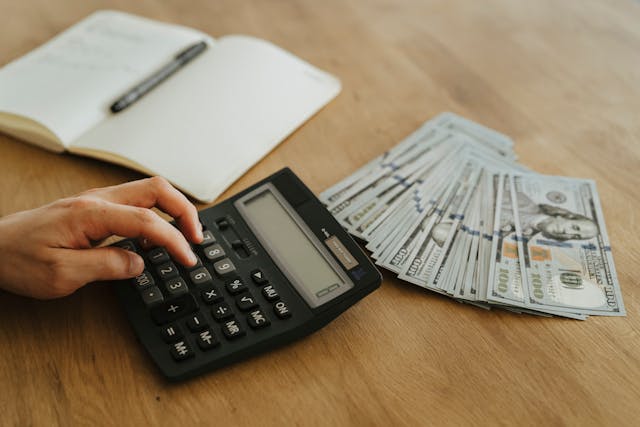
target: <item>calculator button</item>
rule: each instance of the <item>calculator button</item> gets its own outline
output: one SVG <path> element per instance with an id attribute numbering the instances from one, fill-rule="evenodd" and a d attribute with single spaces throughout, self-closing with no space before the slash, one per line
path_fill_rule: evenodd
<path id="1" fill-rule="evenodd" d="M 181 340 L 184 336 L 183 332 L 178 326 L 173 324 L 170 324 L 162 328 L 161 333 L 164 341 L 168 343 L 175 342 Z"/>
<path id="2" fill-rule="evenodd" d="M 152 306 L 161 302 L 164 300 L 163 296 L 159 288 L 155 286 L 151 286 L 141 291 L 141 296 L 145 305 L 148 306 Z"/>
<path id="3" fill-rule="evenodd" d="M 204 254 L 207 259 L 213 262 L 223 258 L 227 255 L 221 245 L 216 243 L 212 245 L 205 248 L 204 250 Z"/>
<path id="4" fill-rule="evenodd" d="M 246 290 L 247 286 L 238 278 L 236 278 L 226 283 L 226 287 L 228 291 L 232 294 L 237 294 L 242 292 Z"/>
<path id="5" fill-rule="evenodd" d="M 269 326 L 270 322 L 262 310 L 258 309 L 250 312 L 247 318 L 249 326 L 254 329 L 258 329 L 264 327 Z"/>
<path id="6" fill-rule="evenodd" d="M 189 273 L 190 278 L 193 283 L 197 285 L 208 283 L 212 283 L 213 279 L 207 269 L 203 267 L 195 270 Z"/>
<path id="7" fill-rule="evenodd" d="M 283 319 L 291 317 L 291 313 L 288 307 L 284 301 L 279 301 L 274 304 L 274 311 L 275 313 L 279 318 Z"/>
<path id="8" fill-rule="evenodd" d="M 199 268 L 203 266 L 201 259 L 198 255 L 194 253 L 194 255 L 197 261 L 195 265 L 188 267 L 187 268 L 187 269 L 192 270 Z"/>
<path id="9" fill-rule="evenodd" d="M 171 349 L 170 351 L 173 358 L 177 361 L 181 361 L 193 356 L 194 352 L 186 341 L 180 341 L 171 345 Z"/>
<path id="10" fill-rule="evenodd" d="M 151 308 L 151 315 L 154 321 L 158 324 L 165 324 L 191 313 L 197 309 L 197 305 L 192 295 L 188 293 L 179 297 L 166 301 Z"/>
<path id="11" fill-rule="evenodd" d="M 170 260 L 167 250 L 161 247 L 157 248 L 153 249 L 147 253 L 147 257 L 151 263 L 156 265 L 164 263 Z"/>
<path id="12" fill-rule="evenodd" d="M 201 313 L 197 313 L 190 316 L 187 321 L 187 326 L 192 332 L 196 332 L 204 329 L 208 327 L 208 325 L 204 317 Z"/>
<path id="13" fill-rule="evenodd" d="M 222 320 L 233 316 L 233 313 L 230 307 L 226 302 L 222 302 L 212 307 L 212 314 L 215 320 Z"/>
<path id="14" fill-rule="evenodd" d="M 226 218 L 221 218 L 217 220 L 216 219 L 216 224 L 219 230 L 223 231 L 229 227 L 229 224 Z"/>
<path id="15" fill-rule="evenodd" d="M 214 286 L 211 286 L 201 291 L 201 294 L 203 301 L 208 304 L 212 304 L 216 302 L 223 301 L 224 297 L 218 288 Z"/>
<path id="16" fill-rule="evenodd" d="M 251 277 L 253 281 L 253 282 L 259 285 L 268 283 L 268 280 L 264 274 L 260 269 L 256 269 L 251 272 Z"/>
<path id="17" fill-rule="evenodd" d="M 142 290 L 155 285 L 155 282 L 151 274 L 145 269 L 141 274 L 132 279 L 132 282 L 136 288 Z"/>
<path id="18" fill-rule="evenodd" d="M 236 319 L 232 319 L 225 322 L 222 327 L 223 334 L 225 335 L 227 339 L 234 339 L 239 337 L 245 335 L 245 331 L 241 326 Z"/>
<path id="19" fill-rule="evenodd" d="M 210 329 L 207 329 L 197 334 L 197 343 L 200 348 L 205 351 L 214 348 L 220 344 Z"/>
<path id="20" fill-rule="evenodd" d="M 203 233 L 203 240 L 199 245 L 205 247 L 203 246 L 207 246 L 216 242 L 216 239 L 212 232 L 208 230 L 204 230 Z"/>
<path id="21" fill-rule="evenodd" d="M 258 304 L 250 293 L 247 292 L 236 297 L 236 303 L 239 309 L 243 311 L 247 311 L 258 306 Z"/>
<path id="22" fill-rule="evenodd" d="M 267 285 L 262 288 L 262 293 L 265 298 L 269 301 L 274 301 L 280 298 L 276 290 L 273 286 L 274 285 Z"/>
<path id="23" fill-rule="evenodd" d="M 235 266 L 229 258 L 224 258 L 214 264 L 214 269 L 219 276 L 223 277 L 227 277 L 232 274 L 236 272 Z"/>
<path id="24" fill-rule="evenodd" d="M 171 297 L 175 297 L 184 294 L 188 292 L 188 288 L 186 284 L 182 278 L 176 278 L 170 280 L 166 282 L 166 288 L 167 292 Z"/>
<path id="25" fill-rule="evenodd" d="M 165 281 L 174 277 L 178 276 L 179 273 L 177 267 L 171 262 L 163 264 L 156 268 L 157 273 L 163 281 Z"/>
<path id="26" fill-rule="evenodd" d="M 131 252 L 137 252 L 137 250 L 136 246 L 133 242 L 129 241 L 121 241 L 114 244 L 116 246 Z"/>

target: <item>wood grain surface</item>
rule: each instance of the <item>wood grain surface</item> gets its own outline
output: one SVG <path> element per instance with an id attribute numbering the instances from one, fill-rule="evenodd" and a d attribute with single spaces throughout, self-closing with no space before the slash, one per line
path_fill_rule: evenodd
<path id="1" fill-rule="evenodd" d="M 22 55 L 96 9 L 114 8 L 196 28 L 217 37 L 235 32 L 265 38 L 341 78 L 343 93 L 228 189 L 223 199 L 288 164 L 315 191 L 320 192 L 402 139 L 425 120 L 443 111 L 453 111 L 513 137 L 521 163 L 542 173 L 594 178 L 598 185 L 628 315 L 623 318 L 592 317 L 585 322 L 524 316 L 464 306 L 404 283 L 386 273 L 382 287 L 318 333 L 279 350 L 181 384 L 166 384 L 138 343 L 109 285 L 93 283 L 67 298 L 43 303 L 0 292 L 0 424 L 9 425 L 318 425 L 640 425 L 640 294 L 638 279 L 640 259 L 640 3 L 632 0 L 527 0 L 198 1 L 1 1 L 0 66 Z M 81 157 L 53 154 L 0 135 L 0 216 L 34 207 L 87 189 L 141 178 L 136 172 Z"/>

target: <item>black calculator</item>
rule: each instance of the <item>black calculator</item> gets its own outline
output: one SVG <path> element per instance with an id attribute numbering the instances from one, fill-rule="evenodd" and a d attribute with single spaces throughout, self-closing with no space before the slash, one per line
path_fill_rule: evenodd
<path id="1" fill-rule="evenodd" d="M 368 258 L 314 195 L 290 169 L 285 168 L 229 199 L 199 212 L 205 241 L 192 247 L 199 260 L 193 268 L 186 268 L 173 261 L 165 249 L 160 246 L 144 252 L 131 238 L 114 244 L 138 253 L 145 259 L 145 272 L 131 280 L 118 282 L 115 288 L 138 337 L 164 375 L 170 380 L 183 380 L 269 350 L 303 337 L 319 329 L 379 286 L 382 278 Z"/>

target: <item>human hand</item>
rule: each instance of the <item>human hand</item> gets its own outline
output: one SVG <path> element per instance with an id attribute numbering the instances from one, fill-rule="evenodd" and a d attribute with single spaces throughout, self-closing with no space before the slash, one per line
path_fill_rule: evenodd
<path id="1" fill-rule="evenodd" d="M 143 239 L 151 245 L 164 246 L 175 260 L 187 266 L 193 266 L 197 261 L 186 239 L 197 244 L 202 241 L 202 231 L 195 207 L 184 196 L 161 177 L 153 177 L 116 186 L 90 190 L 73 197 L 62 199 L 39 208 L 10 215 L 0 219 L 0 288 L 22 295 L 43 299 L 55 298 L 70 294 L 87 283 L 99 280 L 116 280 L 130 278 L 140 274 L 144 268 L 143 259 L 137 254 L 115 247 L 93 247 L 92 243 L 113 235 Z M 178 224 L 179 231 L 149 208 L 155 206 L 172 216 Z"/>

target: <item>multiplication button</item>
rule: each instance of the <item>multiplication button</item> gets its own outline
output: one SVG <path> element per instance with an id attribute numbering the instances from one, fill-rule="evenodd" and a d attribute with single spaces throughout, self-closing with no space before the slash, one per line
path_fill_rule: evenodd
<path id="1" fill-rule="evenodd" d="M 223 301 L 224 297 L 218 288 L 212 285 L 202 290 L 201 295 L 204 302 L 208 304 L 212 304 L 216 302 Z"/>

